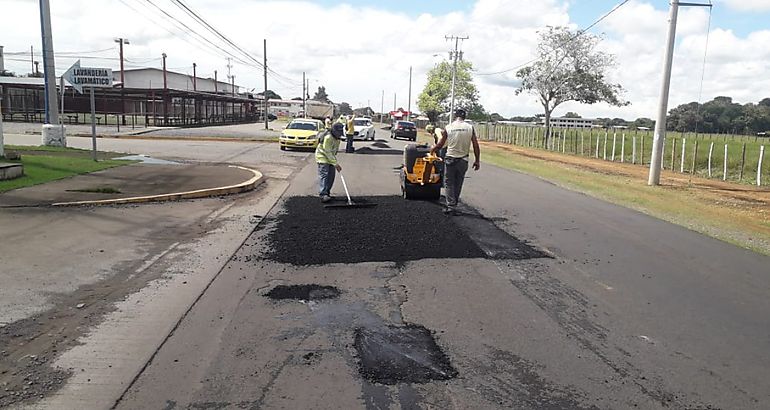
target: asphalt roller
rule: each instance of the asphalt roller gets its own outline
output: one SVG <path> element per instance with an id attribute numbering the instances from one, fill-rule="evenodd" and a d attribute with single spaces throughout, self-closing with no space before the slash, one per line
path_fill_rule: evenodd
<path id="1" fill-rule="evenodd" d="M 404 157 L 403 166 L 400 173 L 402 196 L 406 199 L 439 200 L 443 181 L 442 173 L 443 165 L 443 159 L 430 153 L 430 147 L 426 145 L 408 144 L 404 149 Z"/>

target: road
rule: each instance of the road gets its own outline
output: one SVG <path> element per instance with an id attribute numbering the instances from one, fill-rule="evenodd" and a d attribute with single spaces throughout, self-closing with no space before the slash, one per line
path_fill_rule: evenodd
<path id="1" fill-rule="evenodd" d="M 340 156 L 346 180 L 353 193 L 379 203 L 376 208 L 315 213 L 316 180 L 315 166 L 308 154 L 278 154 L 277 145 L 233 145 L 213 142 L 184 151 L 190 142 L 142 142 L 142 152 L 160 156 L 193 156 L 206 161 L 246 161 L 284 178 L 269 197 L 244 206 L 243 213 L 264 216 L 218 252 L 233 251 L 219 263 L 209 262 L 213 273 L 188 304 L 169 300 L 163 313 L 152 314 L 158 296 L 145 288 L 128 296 L 127 301 L 146 306 L 151 317 L 139 315 L 128 332 L 122 328 L 122 305 L 58 360 L 73 370 L 62 390 L 32 405 L 41 408 L 228 408 L 522 408 L 526 409 L 723 408 L 770 408 L 770 292 L 769 258 L 703 236 L 686 229 L 558 187 L 540 179 L 486 165 L 468 177 L 463 195 L 465 214 L 447 219 L 431 204 L 406 204 L 397 197 L 401 142 L 393 142 L 379 129 L 377 151 Z M 302 300 L 274 300 L 281 285 L 334 286 L 340 295 L 317 289 Z M 156 341 L 151 352 L 135 348 L 133 335 L 149 322 Z M 307 252 L 323 263 L 290 264 L 299 252 Z M 442 249 L 468 250 L 464 257 L 447 257 Z M 162 295 L 172 296 L 185 286 L 172 283 Z M 199 269 L 172 258 L 167 267 Z M 191 253 L 205 261 L 205 245 Z M 278 254 L 270 250 L 288 246 L 295 251 Z M 132 150 L 131 145 L 103 148 Z M 338 181 L 333 195 L 343 195 Z M 316 229 L 291 224 L 298 220 Z"/>

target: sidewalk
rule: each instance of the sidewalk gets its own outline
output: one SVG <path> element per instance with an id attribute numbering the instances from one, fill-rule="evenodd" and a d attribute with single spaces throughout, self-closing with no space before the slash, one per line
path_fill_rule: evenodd
<path id="1" fill-rule="evenodd" d="M 269 124 L 271 129 L 265 130 L 264 123 L 256 123 L 221 125 L 215 125 L 200 127 L 141 127 L 121 126 L 119 132 L 115 125 L 97 125 L 96 130 L 97 137 L 104 138 L 138 138 L 177 139 L 212 139 L 262 141 L 269 141 L 277 139 L 280 135 L 280 130 L 286 126 L 286 122 L 274 121 Z M 41 134 L 42 124 L 36 123 L 5 122 L 3 125 L 5 134 L 36 135 Z M 66 136 L 91 136 L 91 125 L 75 124 L 65 125 Z"/>
<path id="2" fill-rule="evenodd" d="M 83 201 L 100 201 L 132 198 L 128 202 L 143 202 L 222 195 L 250 190 L 260 182 L 262 176 L 258 172 L 241 167 L 188 164 L 157 164 L 140 163 L 91 173 L 15 190 L 0 194 L 0 207 L 50 206 Z M 179 193 L 187 193 L 187 195 L 175 195 Z M 160 196 L 152 198 L 146 196 Z"/>

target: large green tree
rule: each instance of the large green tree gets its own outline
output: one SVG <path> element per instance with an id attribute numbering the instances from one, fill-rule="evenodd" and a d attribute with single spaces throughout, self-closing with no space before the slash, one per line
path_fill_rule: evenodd
<path id="1" fill-rule="evenodd" d="M 451 103 L 452 64 L 447 61 L 443 61 L 431 69 L 427 75 L 427 84 L 418 97 L 417 104 L 421 112 L 427 116 L 431 122 L 436 122 L 441 114 L 449 112 Z M 458 61 L 455 88 L 455 107 L 465 108 L 471 119 L 485 119 L 487 115 L 483 107 L 479 102 L 479 94 L 471 76 L 472 64 L 467 61 Z"/>
<path id="2" fill-rule="evenodd" d="M 539 33 L 539 41 L 536 52 L 536 61 L 530 65 L 519 70 L 516 75 L 521 79 L 521 87 L 515 91 L 517 95 L 524 92 L 536 95 L 544 110 L 546 128 L 550 126 L 551 115 L 555 108 L 569 100 L 587 104 L 603 102 L 616 106 L 629 105 L 621 97 L 623 90 L 621 85 L 609 83 L 606 78 L 607 70 L 614 66 L 614 57 L 596 49 L 599 38 L 589 33 L 573 31 L 565 27 L 548 27 L 548 29 Z"/>

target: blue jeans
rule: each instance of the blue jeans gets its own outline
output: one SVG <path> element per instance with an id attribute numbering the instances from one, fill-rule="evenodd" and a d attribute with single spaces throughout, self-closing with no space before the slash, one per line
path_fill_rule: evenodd
<path id="1" fill-rule="evenodd" d="M 336 169 L 332 164 L 318 163 L 319 185 L 319 196 L 330 196 L 330 192 L 334 183 L 336 173 Z"/>

